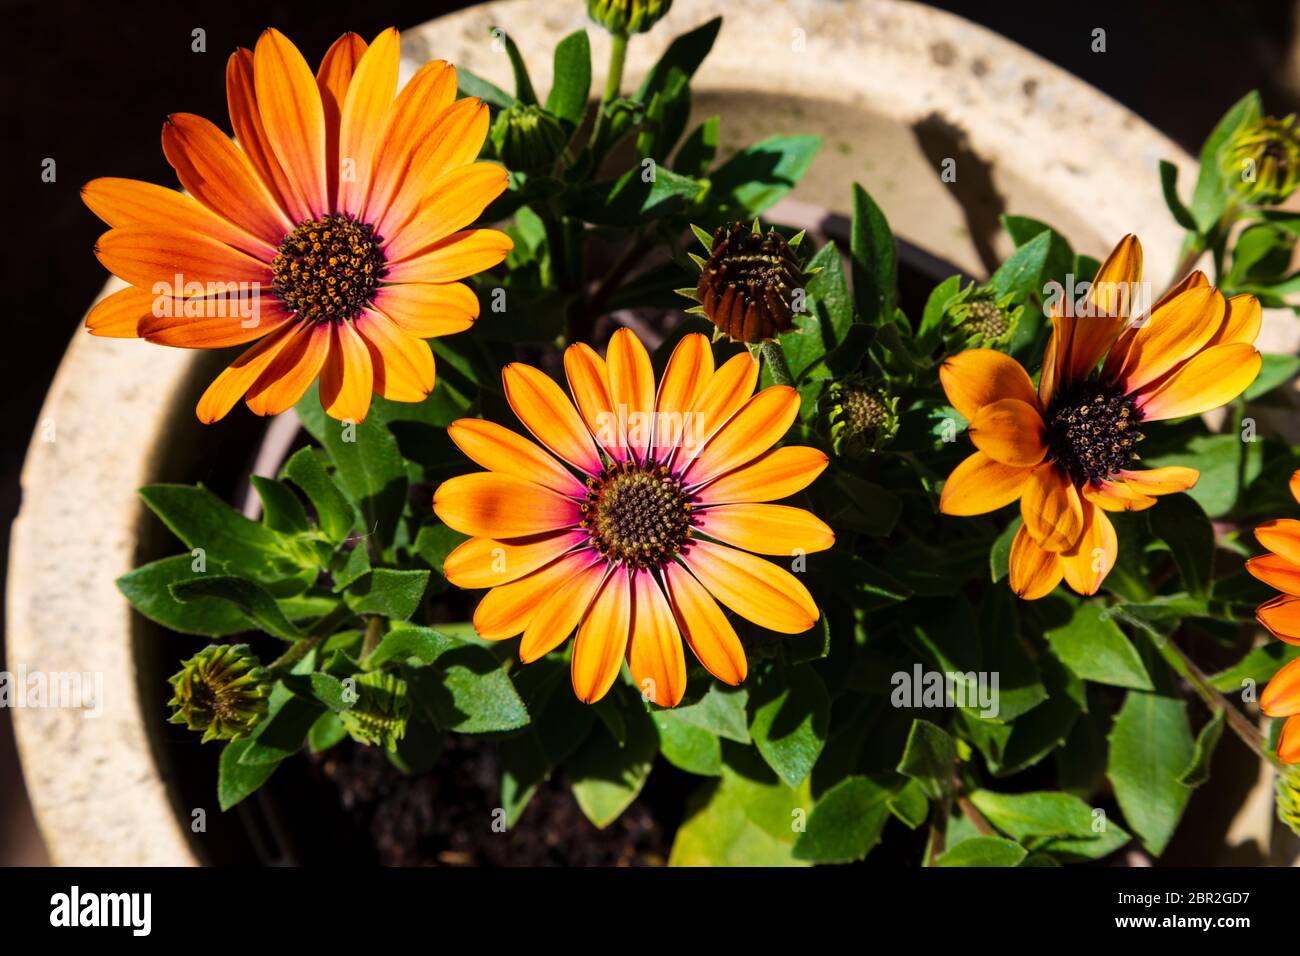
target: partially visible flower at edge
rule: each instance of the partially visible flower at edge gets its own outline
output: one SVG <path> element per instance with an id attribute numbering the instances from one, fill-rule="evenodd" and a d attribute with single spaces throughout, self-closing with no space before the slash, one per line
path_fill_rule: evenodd
<path id="1" fill-rule="evenodd" d="M 672 0 L 588 0 L 587 7 L 590 18 L 613 34 L 622 35 L 647 31 L 670 11 Z"/>
<path id="2" fill-rule="evenodd" d="M 1300 645 L 1300 519 L 1278 519 L 1263 523 L 1255 529 L 1256 540 L 1270 553 L 1248 559 L 1245 567 L 1254 577 L 1283 593 L 1257 607 L 1257 620 L 1275 636 L 1287 644 Z M 1268 684 L 1260 698 L 1260 707 L 1269 717 L 1286 719 L 1278 744 L 1278 758 L 1289 764 L 1300 763 L 1300 657 L 1284 665 Z M 1300 471 L 1295 471 L 1290 480 L 1290 491 L 1300 504 Z"/>
<path id="3" fill-rule="evenodd" d="M 1244 126 L 1235 133 L 1224 146 L 1221 155 L 1221 172 L 1228 180 L 1232 190 L 1246 202 L 1255 205 L 1271 205 L 1283 202 L 1300 186 L 1300 131 L 1297 127 L 1295 114 L 1280 119 L 1266 116 Z"/>
<path id="4" fill-rule="evenodd" d="M 782 633 L 800 633 L 814 626 L 820 613 L 809 591 L 792 573 L 749 552 L 790 556 L 825 550 L 835 541 L 831 528 L 804 509 L 768 503 L 791 496 L 811 484 L 829 462 L 815 447 L 775 446 L 795 420 L 801 399 L 793 388 L 773 385 L 754 394 L 759 365 L 747 352 L 715 368 L 710 343 L 704 335 L 689 334 L 676 346 L 657 388 L 648 353 L 632 332 L 622 329 L 613 336 L 604 359 L 584 343 L 569 346 L 563 360 L 573 400 L 539 369 L 515 362 L 503 369 L 503 386 L 511 408 L 542 447 L 493 422 L 462 418 L 447 433 L 467 457 L 488 470 L 450 478 L 434 492 L 434 511 L 447 526 L 473 537 L 450 554 L 443 565 L 447 579 L 461 588 L 488 588 L 472 618 L 479 636 L 496 641 L 522 634 L 520 657 L 527 664 L 558 648 L 577 629 L 570 669 L 578 698 L 592 704 L 609 692 L 625 656 L 640 690 L 660 706 L 674 706 L 682 700 L 687 675 L 682 638 L 713 677 L 738 685 L 748 673 L 744 648 L 718 602 L 758 626 Z"/>
<path id="5" fill-rule="evenodd" d="M 419 402 L 432 391 L 436 373 L 427 339 L 466 330 L 478 316 L 477 296 L 459 280 L 502 262 L 511 240 L 494 229 L 466 229 L 506 187 L 508 174 L 498 164 L 474 162 L 488 131 L 488 108 L 473 97 L 456 101 L 456 71 L 444 61 L 429 62 L 398 92 L 399 35 L 390 27 L 369 44 L 353 33 L 332 44 L 315 75 L 294 45 L 274 28 L 263 32 L 254 51 L 239 48 L 228 60 L 226 78 L 230 117 L 238 145 L 214 124 L 194 114 L 173 113 L 162 128 L 163 151 L 188 195 L 161 186 L 114 177 L 93 180 L 83 188 L 83 200 L 110 227 L 94 250 L 104 267 L 131 285 L 96 304 L 86 322 L 91 333 L 187 348 L 223 348 L 259 340 L 213 381 L 195 410 L 205 424 L 223 418 L 241 397 L 257 415 L 277 414 L 292 406 L 319 376 L 322 406 L 336 419 L 361 421 L 375 394 L 400 402 Z"/>
<path id="6" fill-rule="evenodd" d="M 1044 597 L 1063 579 L 1079 594 L 1095 594 L 1116 560 L 1118 541 L 1106 512 L 1145 510 L 1161 496 L 1193 487 L 1200 473 L 1190 467 L 1135 468 L 1140 429 L 1150 422 L 1196 415 L 1230 402 L 1253 382 L 1263 362 L 1254 345 L 1263 318 L 1258 300 L 1244 293 L 1226 301 L 1200 271 L 1190 274 L 1154 304 L 1140 320 L 1129 321 L 1130 294 L 1141 278 L 1142 252 L 1135 235 L 1123 239 L 1100 268 L 1089 293 L 1089 315 L 1075 315 L 1065 299 L 1051 307 L 1052 329 L 1037 390 L 1022 365 L 1001 352 L 983 349 L 964 351 L 943 361 L 939 376 L 951 404 L 969 423 L 969 437 L 978 450 L 957 466 L 944 485 L 939 508 L 949 516 L 990 513 L 1019 499 L 1024 523 L 1014 538 L 1009 559 L 1010 587 L 1025 600 Z"/>

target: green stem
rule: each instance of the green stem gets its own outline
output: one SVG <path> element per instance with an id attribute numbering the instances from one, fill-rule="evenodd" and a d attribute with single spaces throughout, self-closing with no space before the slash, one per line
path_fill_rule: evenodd
<path id="1" fill-rule="evenodd" d="M 794 386 L 794 380 L 781 344 L 775 339 L 767 339 L 760 344 L 760 354 L 766 363 L 776 385 Z"/>
<path id="2" fill-rule="evenodd" d="M 593 127 L 591 138 L 593 146 L 597 144 L 605 121 L 606 108 L 618 97 L 621 86 L 629 37 L 625 34 L 613 34 L 605 87 Z"/>
<path id="3" fill-rule="evenodd" d="M 334 632 L 340 624 L 352 617 L 352 611 L 344 604 L 340 604 L 333 610 L 318 620 L 305 636 L 295 641 L 283 654 L 267 666 L 274 676 L 287 673 L 325 638 Z"/>

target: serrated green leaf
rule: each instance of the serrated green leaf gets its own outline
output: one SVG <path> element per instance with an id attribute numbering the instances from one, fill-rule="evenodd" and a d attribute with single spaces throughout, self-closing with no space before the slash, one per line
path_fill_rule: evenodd
<path id="1" fill-rule="evenodd" d="M 810 665 L 800 664 L 784 670 L 783 674 L 773 671 L 758 681 L 751 697 L 751 716 L 749 731 L 760 753 L 768 764 L 789 787 L 796 787 L 807 778 L 825 742 L 829 720 L 830 703 L 824 684 Z"/>
<path id="2" fill-rule="evenodd" d="M 243 614 L 249 625 L 281 639 L 292 641 L 302 636 L 301 631 L 289 621 L 271 594 L 254 582 L 233 576 L 209 574 L 173 584 L 170 589 L 174 599 L 183 602 L 199 598 L 218 599 L 229 603 Z"/>
<path id="3" fill-rule="evenodd" d="M 171 585 L 203 578 L 208 573 L 193 571 L 194 558 L 186 553 L 147 564 L 120 577 L 116 582 L 119 589 L 135 609 L 148 618 L 170 629 L 183 633 L 214 637 L 225 636 L 248 630 L 250 626 L 247 616 L 228 602 L 214 598 L 196 598 L 186 601 L 177 601 L 170 589 Z"/>
<path id="4" fill-rule="evenodd" d="M 378 568 L 361 577 L 347 588 L 344 594 L 345 602 L 357 614 L 381 614 L 395 621 L 404 621 L 409 619 L 419 607 L 426 589 L 430 572 L 425 570 L 401 570 Z"/>

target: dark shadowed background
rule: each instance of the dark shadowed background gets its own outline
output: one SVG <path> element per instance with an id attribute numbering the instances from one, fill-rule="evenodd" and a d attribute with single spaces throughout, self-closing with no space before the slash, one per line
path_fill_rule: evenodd
<path id="1" fill-rule="evenodd" d="M 1 320 L 0 369 L 4 389 L 0 436 L 0 576 L 7 562 L 9 525 L 20 503 L 19 470 L 49 383 L 69 339 L 106 278 L 91 249 L 105 227 L 79 202 L 79 186 L 96 176 L 122 176 L 176 185 L 158 142 L 163 117 L 177 111 L 198 113 L 228 127 L 224 91 L 225 60 L 236 46 L 252 47 L 264 26 L 284 30 L 314 64 L 336 36 L 351 29 L 369 38 L 387 26 L 408 27 L 471 3 L 442 0 L 367 0 L 363 3 L 233 0 L 200 3 L 6 0 L 0 8 L 0 34 L 9 40 L 0 68 L 0 129 L 4 130 L 2 214 L 6 239 L 0 252 L 0 273 L 10 301 Z M 1300 5 L 1293 0 L 1106 0 L 1085 5 L 1065 0 L 950 0 L 933 4 L 993 29 L 1079 76 L 1131 108 L 1193 152 L 1218 116 L 1248 89 L 1260 88 L 1268 111 L 1283 115 L 1300 107 Z M 40 864 L 46 859 L 23 793 L 7 712 L 0 709 L 0 864 Z M 1107 52 L 1095 55 L 1088 44 L 1094 26 L 1107 29 Z M 207 52 L 191 51 L 191 31 L 205 29 Z M 42 164 L 48 158 L 56 161 L 56 181 L 42 182 Z M 736 15 L 754 15 L 759 2 L 736 0 Z"/>

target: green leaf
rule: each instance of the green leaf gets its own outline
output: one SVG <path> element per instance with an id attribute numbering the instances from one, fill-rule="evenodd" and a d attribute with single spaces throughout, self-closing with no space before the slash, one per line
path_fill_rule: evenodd
<path id="1" fill-rule="evenodd" d="M 1189 799 L 1192 790 L 1180 779 L 1191 765 L 1195 749 L 1183 701 L 1144 691 L 1130 690 L 1109 734 L 1110 752 L 1108 774 L 1124 816 L 1148 851 L 1157 856 L 1164 850 L 1173 834 Z"/>
<path id="2" fill-rule="evenodd" d="M 980 836 L 965 840 L 948 850 L 935 861 L 934 865 L 938 867 L 1016 867 L 1027 855 L 1027 851 L 1016 843 L 1002 838 L 986 836 Z"/>
<path id="3" fill-rule="evenodd" d="M 1068 623 L 1044 633 L 1055 655 L 1076 674 L 1083 679 L 1116 686 L 1146 690 L 1154 689 L 1140 655 L 1129 639 L 1102 606 L 1087 601 L 1078 603 Z"/>
<path id="4" fill-rule="evenodd" d="M 465 645 L 464 643 L 435 629 L 405 625 L 395 627 L 382 637 L 378 646 L 364 659 L 363 666 L 368 670 L 375 670 L 392 661 L 403 662 L 415 661 L 421 664 L 433 664 L 443 653 Z"/>
<path id="5" fill-rule="evenodd" d="M 494 733 L 518 729 L 527 725 L 530 716 L 502 665 L 493 654 L 481 646 L 463 643 L 440 654 L 432 665 L 419 671 L 424 682 L 420 685 L 434 721 L 439 728 L 464 733 Z"/>
<path id="6" fill-rule="evenodd" d="M 720 776 L 722 771 L 721 742 L 717 736 L 702 728 L 679 717 L 674 710 L 657 710 L 652 715 L 658 732 L 661 752 L 666 759 L 675 766 L 687 772 L 703 776 Z"/>
<path id="7" fill-rule="evenodd" d="M 1017 841 L 1023 843 L 1033 838 L 1046 837 L 1080 837 L 1090 839 L 1096 835 L 1093 829 L 1094 816 L 1092 807 L 1079 798 L 1069 794 L 1054 792 L 1038 792 L 1007 794 L 977 789 L 970 794 L 970 800 L 993 825 Z"/>
<path id="8" fill-rule="evenodd" d="M 991 700 L 995 713 L 985 715 L 982 711 L 988 700 L 967 702 L 967 706 L 982 710 L 981 715 L 1003 721 L 1010 721 L 1031 710 L 1047 699 L 1047 693 L 1037 666 L 1027 650 L 1021 634 L 1017 600 L 1008 588 L 991 588 L 986 591 L 980 607 L 979 629 L 983 639 L 984 648 L 982 669 L 991 675 L 997 675 L 998 684 Z"/>
<path id="9" fill-rule="evenodd" d="M 242 578 L 224 575 L 206 575 L 171 585 L 171 594 L 179 601 L 208 598 L 224 601 L 236 608 L 245 618 L 249 625 L 281 639 L 292 641 L 302 636 L 301 631 L 287 619 L 272 595 L 256 583 Z"/>
<path id="10" fill-rule="evenodd" d="M 257 728 L 250 744 L 239 757 L 242 764 L 249 765 L 275 764 L 300 750 L 311 728 L 327 708 L 315 700 L 298 697 L 281 684 L 273 689 L 268 716 Z"/>
<path id="11" fill-rule="evenodd" d="M 1033 239 L 1015 250 L 990 278 L 989 284 L 1000 295 L 1013 295 L 1016 300 L 1023 300 L 1039 291 L 1041 278 L 1051 249 L 1053 235 L 1050 230 L 1045 230 Z"/>
<path id="12" fill-rule="evenodd" d="M 1104 824 L 1104 828 L 1096 835 L 1090 838 L 1069 837 L 1046 840 L 1039 845 L 1039 850 L 1065 862 L 1077 862 L 1102 859 L 1129 843 L 1131 835 L 1121 827 L 1107 820 Z"/>
<path id="13" fill-rule="evenodd" d="M 546 102 L 546 110 L 575 127 L 582 122 L 587 106 L 592 76 L 590 45 L 587 32 L 583 29 L 570 34 L 557 44 L 554 54 L 553 83 Z"/>
<path id="14" fill-rule="evenodd" d="M 796 318 L 795 328 L 779 337 L 792 374 L 797 380 L 811 369 L 820 378 L 832 375 L 824 364 L 817 364 L 827 353 L 843 344 L 853 322 L 852 300 L 839 253 L 834 243 L 827 243 L 814 256 L 806 268 L 811 275 L 805 290 L 806 312 Z"/>
<path id="15" fill-rule="evenodd" d="M 955 741 L 946 731 L 931 722 L 921 719 L 915 719 L 912 724 L 897 771 L 917 781 L 927 796 L 932 799 L 940 799 L 952 792 L 957 754 Z"/>
<path id="16" fill-rule="evenodd" d="M 1244 401 L 1251 402 L 1257 400 L 1273 390 L 1289 381 L 1300 372 L 1300 356 L 1276 353 L 1263 353 L 1261 370 L 1255 380 L 1243 394 Z"/>
<path id="17" fill-rule="evenodd" d="M 226 601 L 213 598 L 198 598 L 187 601 L 177 601 L 170 589 L 171 585 L 204 578 L 208 573 L 193 571 L 194 558 L 187 554 L 163 559 L 140 567 L 118 578 L 117 586 L 135 609 L 149 619 L 177 632 L 215 637 L 225 636 L 249 630 L 249 623 L 245 614 Z"/>
<path id="18" fill-rule="evenodd" d="M 1196 219 L 1183 203 L 1178 194 L 1177 186 L 1178 168 L 1172 163 L 1162 159 L 1159 163 L 1159 172 L 1164 199 L 1168 209 L 1179 226 L 1187 230 L 1195 232 L 1199 231 Z"/>
<path id="19" fill-rule="evenodd" d="M 707 177 L 717 153 L 720 134 L 720 118 L 714 115 L 701 123 L 686 139 L 679 148 L 672 164 L 673 171 L 687 176 L 701 178 Z"/>
<path id="20" fill-rule="evenodd" d="M 250 478 L 250 482 L 258 494 L 263 506 L 263 524 L 275 531 L 292 534 L 303 533 L 309 530 L 308 518 L 302 503 L 289 487 L 274 479 L 254 474 Z"/>
<path id="21" fill-rule="evenodd" d="M 1165 496 L 1158 508 L 1150 509 L 1147 514 L 1151 532 L 1166 542 L 1177 564 L 1183 584 L 1189 593 L 1199 596 L 1208 596 L 1211 588 L 1212 568 L 1215 546 L 1213 529 L 1201 506 L 1192 498 L 1183 494 Z"/>
<path id="22" fill-rule="evenodd" d="M 922 787 L 917 781 L 909 779 L 905 785 L 893 791 L 887 802 L 891 813 L 908 827 L 914 830 L 926 822 L 929 812 L 929 802 Z"/>
<path id="23" fill-rule="evenodd" d="M 849 776 L 821 796 L 808 819 L 806 831 L 799 836 L 793 853 L 797 858 L 817 863 L 847 863 L 863 860 L 878 842 L 890 813 L 889 806 L 892 791 L 874 779 L 864 776 Z"/>
<path id="24" fill-rule="evenodd" d="M 1262 108 L 1258 91 L 1251 91 L 1229 109 L 1221 119 L 1203 145 L 1199 158 L 1200 164 L 1199 176 L 1194 191 L 1190 209 L 1200 233 L 1207 234 L 1214 227 L 1222 214 L 1227 198 L 1228 186 L 1219 167 L 1219 153 L 1226 142 L 1241 125 L 1256 119 L 1262 114 Z"/>
<path id="25" fill-rule="evenodd" d="M 286 463 L 280 473 L 281 480 L 287 480 L 298 486 L 308 498 L 316 512 L 317 525 L 329 540 L 336 543 L 343 541 L 352 530 L 355 519 L 354 512 L 346 497 L 326 471 L 315 451 L 310 448 L 303 448 L 294 454 Z"/>
<path id="26" fill-rule="evenodd" d="M 347 737 L 347 731 L 338 715 L 332 712 L 326 712 L 319 717 L 309 730 L 307 738 L 307 743 L 311 752 L 317 754 L 327 751 Z"/>
<path id="27" fill-rule="evenodd" d="M 1014 518 L 995 540 L 989 551 L 990 576 L 993 583 L 1001 581 L 1009 572 L 1009 560 L 1011 547 L 1015 537 L 1023 523 L 1022 517 L 1018 513 Z"/>
<path id="28" fill-rule="evenodd" d="M 505 109 L 510 107 L 515 100 L 512 96 L 490 82 L 478 76 L 459 64 L 456 69 L 458 84 L 458 93 L 460 97 L 476 97 L 498 109 Z"/>
<path id="29" fill-rule="evenodd" d="M 1211 435 L 1195 435 L 1187 441 L 1184 447 L 1176 451 L 1144 457 L 1144 465 L 1152 468 L 1193 463 L 1200 472 L 1200 480 L 1185 493 L 1194 499 L 1211 519 L 1220 518 L 1232 509 L 1238 498 L 1242 485 L 1242 470 L 1247 484 L 1259 473 L 1260 442 L 1243 442 L 1236 434 L 1215 434 Z M 1244 469 L 1241 464 L 1244 455 L 1246 459 Z"/>
<path id="30" fill-rule="evenodd" d="M 715 17 L 698 27 L 675 38 L 664 53 L 647 74 L 633 99 L 647 104 L 655 93 L 664 88 L 673 69 L 679 70 L 688 77 L 692 77 L 713 46 L 722 23 L 721 17 Z"/>
<path id="31" fill-rule="evenodd" d="M 677 719 L 695 726 L 717 736 L 744 744 L 751 742 L 746 713 L 748 694 L 744 687 L 729 687 L 712 681 L 705 694 L 696 703 L 679 705 L 673 712 Z"/>
<path id="32" fill-rule="evenodd" d="M 490 28 L 490 32 L 494 39 L 500 40 L 504 44 L 505 50 L 510 61 L 515 82 L 515 98 L 522 104 L 531 105 L 539 102 L 530 79 L 524 59 L 510 35 L 502 28 L 494 25 Z"/>
<path id="33" fill-rule="evenodd" d="M 601 830 L 617 819 L 638 794 L 646 781 L 659 746 L 657 732 L 652 717 L 638 704 L 625 707 L 628 736 L 625 745 L 621 746 L 608 733 L 594 732 L 566 764 L 566 771 L 576 799 L 585 816 Z"/>
<path id="34" fill-rule="evenodd" d="M 1248 682 L 1258 685 L 1268 682 L 1280 667 L 1300 656 L 1300 645 L 1287 644 L 1279 641 L 1270 641 L 1253 649 L 1234 665 L 1214 675 L 1210 681 L 1215 688 L 1225 693 L 1241 692 Z"/>
<path id="35" fill-rule="evenodd" d="M 288 554 L 287 543 L 281 534 L 240 514 L 201 485 L 158 484 L 141 487 L 139 494 L 146 504 L 188 548 L 202 549 L 207 561 L 228 564 L 261 581 L 274 580 L 285 576 L 284 562 Z"/>
<path id="36" fill-rule="evenodd" d="M 709 178 L 712 185 L 710 196 L 724 213 L 724 218 L 747 219 L 760 215 L 791 191 L 807 172 L 822 142 L 820 137 L 809 135 L 772 136 L 741 150 L 716 169 Z"/>
<path id="37" fill-rule="evenodd" d="M 363 542 L 359 542 L 356 546 L 345 552 L 336 553 L 331 571 L 335 593 L 341 592 L 371 570 L 368 550 Z"/>
<path id="38" fill-rule="evenodd" d="M 227 811 L 260 788 L 274 772 L 279 763 L 247 764 L 241 762 L 241 758 L 253 741 L 248 738 L 228 743 L 223 750 L 219 762 L 217 791 L 221 810 Z"/>
<path id="39" fill-rule="evenodd" d="M 751 698 L 752 710 L 749 730 L 756 746 L 766 762 L 789 787 L 796 787 L 807 778 L 825 742 L 829 720 L 830 704 L 825 686 L 811 665 L 801 664 L 779 671 L 773 670 L 759 680 Z"/>
<path id="40" fill-rule="evenodd" d="M 939 343 L 939 338 L 943 330 L 947 308 L 952 299 L 960 293 L 962 284 L 961 275 L 953 275 L 943 281 L 932 290 L 925 304 L 917 334 L 918 351 L 929 354 Z"/>
<path id="41" fill-rule="evenodd" d="M 886 217 L 871 197 L 858 183 L 853 184 L 853 211 L 851 229 L 851 256 L 854 293 L 859 320 L 871 325 L 879 325 L 893 316 L 897 281 L 897 252 L 894 238 Z"/>
<path id="42" fill-rule="evenodd" d="M 407 621 L 419 607 L 427 585 L 430 571 L 422 570 L 399 570 L 379 568 L 361 577 L 347 589 L 344 595 L 345 601 L 352 610 L 359 614 L 380 614 L 396 621 Z"/>
<path id="43" fill-rule="evenodd" d="M 1180 782 L 1190 788 L 1195 789 L 1209 780 L 1212 759 L 1226 723 L 1226 711 L 1220 709 L 1201 729 L 1196 738 L 1193 759 L 1179 778 Z"/>
<path id="44" fill-rule="evenodd" d="M 1075 271 L 1075 254 L 1067 239 L 1044 222 L 1026 216 L 1002 215 L 1001 222 L 1017 247 L 1022 247 L 1046 230 L 1051 233 L 1050 247 L 1039 277 L 1040 287 L 1034 291 L 1038 298 L 1042 297 L 1042 284 L 1052 280 L 1064 283 L 1067 275 Z M 1088 276 L 1095 274 L 1089 271 Z"/>

